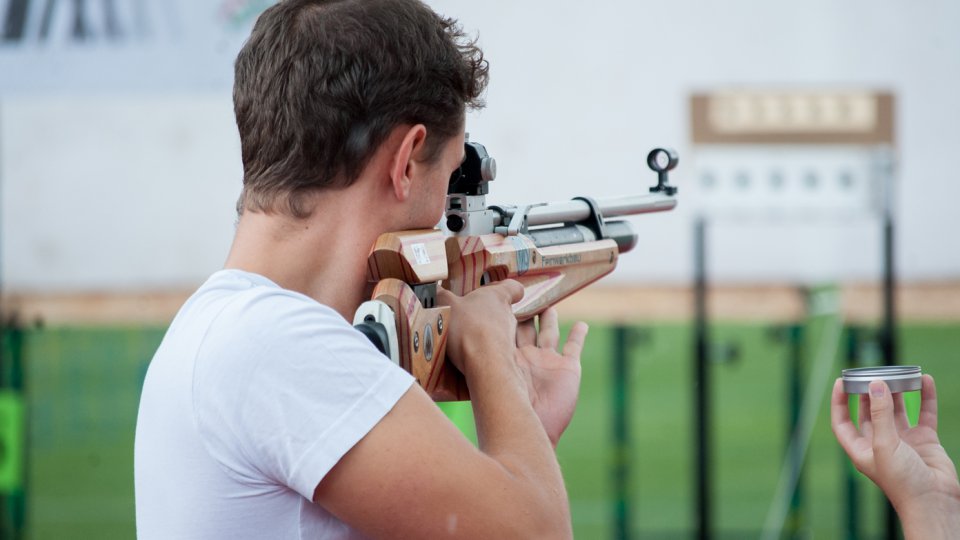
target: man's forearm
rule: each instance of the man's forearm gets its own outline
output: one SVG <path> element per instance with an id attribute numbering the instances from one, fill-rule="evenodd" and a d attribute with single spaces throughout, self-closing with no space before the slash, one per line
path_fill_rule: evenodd
<path id="1" fill-rule="evenodd" d="M 480 449 L 497 461 L 520 483 L 527 489 L 541 507 L 546 526 L 567 536 L 571 536 L 569 505 L 560 469 L 550 441 L 531 405 L 526 386 L 518 371 L 512 349 L 480 346 L 472 351 L 466 351 L 471 356 L 466 375 L 472 400 Z"/>
<path id="2" fill-rule="evenodd" d="M 942 495 L 929 500 L 917 501 L 912 501 L 912 504 L 902 504 L 895 506 L 900 517 L 906 540 L 943 540 L 955 538 L 960 530 L 960 496 Z"/>

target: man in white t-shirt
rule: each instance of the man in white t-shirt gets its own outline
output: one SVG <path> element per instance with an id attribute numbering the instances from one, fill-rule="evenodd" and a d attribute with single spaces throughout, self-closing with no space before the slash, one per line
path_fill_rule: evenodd
<path id="1" fill-rule="evenodd" d="M 371 537 L 562 538 L 571 536 L 569 505 L 553 448 L 572 417 L 580 381 L 579 355 L 587 327 L 578 322 L 560 354 L 555 312 L 543 314 L 540 331 L 516 323 L 509 306 L 523 296 L 522 286 L 507 280 L 460 298 L 441 291 L 438 299 L 453 308 L 448 356 L 465 375 L 473 401 L 479 449 L 466 440 L 406 372 L 390 362 L 347 322 L 365 297 L 367 254 L 380 233 L 434 226 L 441 216 L 449 177 L 463 159 L 465 109 L 478 106 L 487 78 L 487 62 L 454 22 L 439 16 L 417 0 L 288 0 L 265 10 L 237 59 L 234 99 L 245 171 L 236 234 L 225 268 L 212 276 L 181 308 L 151 364 L 144 385 L 136 430 L 135 469 L 137 527 L 140 538 L 332 538 Z"/>

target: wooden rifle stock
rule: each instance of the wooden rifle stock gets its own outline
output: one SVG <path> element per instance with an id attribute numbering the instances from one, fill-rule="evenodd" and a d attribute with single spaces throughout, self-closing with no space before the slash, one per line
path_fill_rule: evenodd
<path id="1" fill-rule="evenodd" d="M 523 300 L 513 305 L 518 321 L 528 320 L 563 299 L 609 273 L 615 268 L 619 250 L 613 240 L 602 240 L 539 248 L 526 235 L 504 236 L 495 234 L 467 237 L 445 237 L 438 229 L 381 234 L 368 259 L 368 278 L 376 283 L 371 298 L 388 305 L 395 315 L 400 366 L 410 372 L 434 401 L 456 401 L 470 399 L 463 375 L 445 357 L 446 340 L 451 323 L 449 306 L 434 306 L 432 295 L 416 293 L 416 288 L 443 286 L 461 297 L 485 284 L 506 279 L 515 279 L 525 287 Z"/>
<path id="2" fill-rule="evenodd" d="M 469 399 L 466 383 L 461 373 L 446 360 L 445 353 L 448 331 L 450 307 L 434 305 L 435 286 L 448 275 L 444 234 L 440 230 L 427 229 L 384 234 L 379 237 L 368 259 L 368 280 L 376 283 L 371 298 L 384 303 L 392 310 L 395 316 L 397 342 L 391 345 L 398 348 L 400 366 L 413 375 L 418 383 L 436 401 L 457 401 Z M 425 291 L 418 295 L 415 287 Z"/>
<path id="3" fill-rule="evenodd" d="M 613 239 L 539 248 L 526 235 L 503 236 L 496 233 L 472 237 L 452 237 L 447 239 L 447 258 L 449 269 L 445 287 L 461 297 L 487 283 L 510 279 L 518 280 L 525 288 L 523 299 L 512 307 L 518 321 L 528 320 L 563 299 L 614 270 L 618 256 L 617 246 Z"/>

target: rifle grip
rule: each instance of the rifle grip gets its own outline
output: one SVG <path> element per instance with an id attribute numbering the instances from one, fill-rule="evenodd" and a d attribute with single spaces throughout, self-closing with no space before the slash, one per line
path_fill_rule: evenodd
<path id="1" fill-rule="evenodd" d="M 434 401 L 456 401 L 469 400 L 469 394 L 464 376 L 446 359 L 445 350 L 449 329 L 450 307 L 444 306 L 425 308 L 409 285 L 399 279 L 389 278 L 378 282 L 372 294 L 372 299 L 384 302 L 393 310 L 396 319 L 400 361 L 400 366 L 414 376 L 417 382 Z"/>

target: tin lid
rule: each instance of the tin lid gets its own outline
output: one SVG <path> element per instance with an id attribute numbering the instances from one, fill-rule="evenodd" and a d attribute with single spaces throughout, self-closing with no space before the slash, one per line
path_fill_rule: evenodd
<path id="1" fill-rule="evenodd" d="M 877 366 L 875 367 L 866 367 L 846 369 L 842 370 L 842 378 L 846 381 L 869 381 L 878 379 L 887 380 L 905 379 L 919 377 L 922 369 L 918 366 Z"/>

